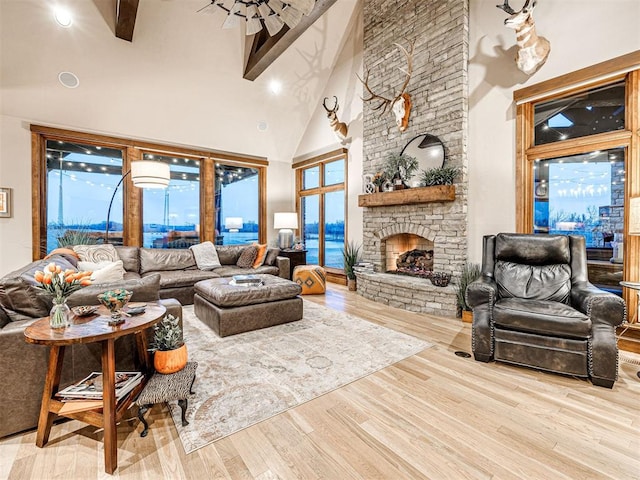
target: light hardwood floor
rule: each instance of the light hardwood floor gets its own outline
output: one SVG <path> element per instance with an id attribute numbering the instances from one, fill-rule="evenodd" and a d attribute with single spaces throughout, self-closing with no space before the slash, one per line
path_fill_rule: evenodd
<path id="1" fill-rule="evenodd" d="M 635 375 L 640 369 L 640 356 L 624 353 L 618 381 L 612 390 L 593 386 L 587 381 L 494 363 L 485 364 L 453 355 L 456 350 L 470 351 L 470 326 L 457 319 L 410 313 L 368 301 L 340 286 L 331 285 L 326 295 L 305 298 L 433 342 L 436 346 L 337 390 L 186 455 L 164 404 L 150 410 L 151 430 L 146 438 L 139 437 L 140 426 L 135 418 L 118 426 L 118 469 L 113 477 L 142 479 L 219 478 L 292 479 L 413 478 L 450 479 L 471 478 L 590 479 L 595 478 L 640 479 L 640 379 Z M 35 447 L 35 431 L 0 440 L 0 478 L 20 479 L 75 478 L 79 479 L 112 478 L 103 472 L 102 432 L 74 421 L 53 426 L 50 443 L 43 449 Z"/>

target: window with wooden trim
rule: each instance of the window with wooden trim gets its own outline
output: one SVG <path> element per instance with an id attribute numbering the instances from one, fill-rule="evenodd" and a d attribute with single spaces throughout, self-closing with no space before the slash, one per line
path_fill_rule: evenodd
<path id="1" fill-rule="evenodd" d="M 252 241 L 266 242 L 266 167 L 268 163 L 265 159 L 212 151 L 192 149 L 32 125 L 32 144 L 33 258 L 40 258 L 64 242 L 73 244 L 85 241 L 104 242 L 109 201 L 116 191 L 109 219 L 109 243 L 159 248 L 187 248 L 191 245 L 206 240 L 219 243 L 248 243 Z M 159 161 L 170 164 L 171 179 L 167 190 L 150 190 L 134 188 L 129 174 L 131 162 L 142 159 Z M 239 229 L 240 237 L 235 241 L 223 241 L 224 215 L 244 216 L 246 223 Z M 234 205 L 240 205 L 241 210 L 234 210 Z"/>
<path id="2" fill-rule="evenodd" d="M 296 170 L 297 209 L 300 216 L 300 239 L 307 251 L 306 258 L 308 264 L 317 264 L 336 271 L 341 271 L 343 267 L 342 249 L 344 248 L 346 235 L 346 184 L 347 180 L 346 159 L 346 150 L 341 149 L 325 155 L 307 160 L 293 165 Z"/>
<path id="3" fill-rule="evenodd" d="M 544 234 L 565 233 L 583 235 L 586 240 L 590 282 L 605 289 L 622 294 L 632 310 L 636 308 L 635 293 L 622 288 L 619 281 L 640 281 L 640 238 L 628 234 L 628 199 L 640 195 L 640 115 L 638 106 L 640 93 L 640 51 L 513 92 L 517 107 L 516 137 L 517 211 L 517 228 L 519 232 Z"/>

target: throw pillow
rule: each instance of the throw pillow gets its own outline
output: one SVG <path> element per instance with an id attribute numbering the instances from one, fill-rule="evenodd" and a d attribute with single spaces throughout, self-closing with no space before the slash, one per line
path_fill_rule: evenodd
<path id="1" fill-rule="evenodd" d="M 262 244 L 254 243 L 253 246 L 255 246 L 257 250 L 256 258 L 253 263 L 252 267 L 257 268 L 264 264 L 266 257 L 268 244 Z"/>
<path id="2" fill-rule="evenodd" d="M 244 249 L 241 254 L 236 264 L 238 267 L 245 268 L 251 268 L 256 258 L 258 251 L 255 246 L 249 246 Z"/>
<path id="3" fill-rule="evenodd" d="M 115 248 L 112 244 L 102 244 L 100 245 L 77 245 L 72 248 L 79 256 L 81 261 L 96 262 L 107 261 L 114 262 L 120 259 Z"/>
<path id="4" fill-rule="evenodd" d="M 189 247 L 193 255 L 199 270 L 212 270 L 221 266 L 217 251 L 212 242 L 207 241 L 196 245 Z"/>
<path id="5" fill-rule="evenodd" d="M 78 262 L 78 269 L 81 271 L 92 271 L 91 279 L 93 282 L 98 284 L 111 283 L 123 280 L 124 274 L 123 261 L 119 260 L 115 262 L 84 262 L 82 261 Z"/>
<path id="6" fill-rule="evenodd" d="M 49 254 L 44 257 L 44 260 L 47 260 L 51 257 L 55 255 L 70 255 L 75 258 L 78 259 L 80 258 L 77 252 L 70 248 L 57 248 L 52 250 Z"/>
<path id="7" fill-rule="evenodd" d="M 276 264 L 276 260 L 280 252 L 280 249 L 276 247 L 272 247 L 267 249 L 267 252 L 266 257 L 264 263 L 266 265 L 272 266 Z"/>

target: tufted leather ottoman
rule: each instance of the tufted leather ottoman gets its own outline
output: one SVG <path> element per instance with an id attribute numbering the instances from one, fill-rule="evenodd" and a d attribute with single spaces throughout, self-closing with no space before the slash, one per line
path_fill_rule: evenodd
<path id="1" fill-rule="evenodd" d="M 233 285 L 232 278 L 215 278 L 195 283 L 194 310 L 197 317 L 211 328 L 221 337 L 300 320 L 303 315 L 303 307 L 302 300 L 299 296 L 302 289 L 298 284 L 286 279 L 266 274 L 254 275 L 262 280 L 262 286 Z"/>
<path id="2" fill-rule="evenodd" d="M 302 295 L 315 294 L 324 294 L 326 290 L 326 276 L 324 268 L 317 265 L 301 265 L 295 267 L 292 277 L 292 280 L 302 287 Z"/>

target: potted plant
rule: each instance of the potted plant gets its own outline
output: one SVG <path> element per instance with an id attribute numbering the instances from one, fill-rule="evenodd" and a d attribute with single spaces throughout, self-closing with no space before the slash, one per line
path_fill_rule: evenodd
<path id="1" fill-rule="evenodd" d="M 353 241 L 349 241 L 342 250 L 344 270 L 347 277 L 347 286 L 350 291 L 354 291 L 357 289 L 356 276 L 353 268 L 360 260 L 360 254 L 361 246 Z"/>
<path id="2" fill-rule="evenodd" d="M 413 177 L 418 168 L 418 162 L 416 158 L 405 154 L 389 153 L 386 158 L 384 166 L 384 173 L 387 178 L 402 185 L 402 188 L 408 188 L 407 182 Z"/>
<path id="3" fill-rule="evenodd" d="M 422 171 L 421 183 L 423 186 L 452 185 L 460 172 L 460 169 L 456 167 L 444 167 L 434 168 Z"/>
<path id="4" fill-rule="evenodd" d="M 473 313 L 471 307 L 467 304 L 465 296 L 467 286 L 477 279 L 481 276 L 481 268 L 479 264 L 475 263 L 468 263 L 463 266 L 461 276 L 458 282 L 456 295 L 457 301 L 457 305 L 460 310 L 463 322 L 468 323 L 472 323 L 473 319 Z"/>
<path id="5" fill-rule="evenodd" d="M 182 330 L 179 319 L 168 313 L 163 320 L 154 326 L 154 339 L 150 346 L 149 351 L 154 352 L 154 366 L 157 372 L 164 374 L 169 374 L 174 373 L 184 368 L 187 362 L 187 348 L 184 342 Z"/>

